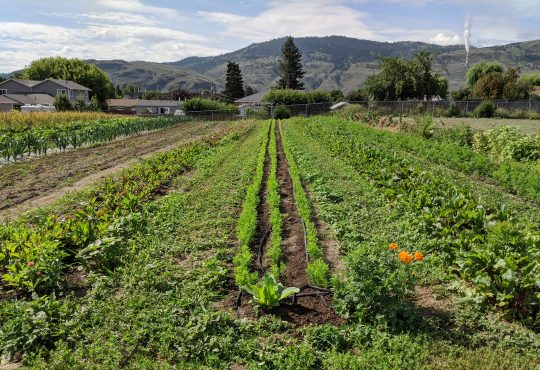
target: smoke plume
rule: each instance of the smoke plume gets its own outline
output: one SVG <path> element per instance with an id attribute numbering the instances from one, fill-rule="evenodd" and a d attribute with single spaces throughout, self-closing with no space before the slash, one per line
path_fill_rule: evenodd
<path id="1" fill-rule="evenodd" d="M 467 14 L 464 25 L 464 33 L 463 33 L 466 51 L 466 59 L 465 64 L 467 67 L 469 56 L 470 45 L 471 29 L 470 18 L 470 14 Z"/>

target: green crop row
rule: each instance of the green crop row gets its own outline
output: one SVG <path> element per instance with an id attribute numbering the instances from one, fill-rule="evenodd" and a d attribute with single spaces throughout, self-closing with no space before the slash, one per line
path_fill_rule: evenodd
<path id="1" fill-rule="evenodd" d="M 49 150 L 55 148 L 63 151 L 69 148 L 78 148 L 85 145 L 109 142 L 119 137 L 132 135 L 173 126 L 189 119 L 185 117 L 159 117 L 151 118 L 143 117 L 117 118 L 101 118 L 91 121 L 83 121 L 75 122 L 65 125 L 55 125 L 47 127 L 6 128 L 0 130 L 0 153 L 6 161 L 15 160 L 26 155 L 46 155 Z"/>
<path id="2" fill-rule="evenodd" d="M 292 155 L 287 138 L 283 133 L 281 121 L 279 127 L 284 150 L 289 166 L 289 173 L 292 179 L 294 192 L 294 197 L 296 205 L 304 223 L 306 235 L 306 247 L 309 258 L 307 269 L 307 276 L 311 283 L 321 287 L 327 287 L 329 283 L 328 279 L 329 271 L 329 267 L 323 258 L 323 252 L 317 242 L 317 230 L 312 218 L 310 202 L 303 188 L 299 170 L 293 155 Z"/>
<path id="3" fill-rule="evenodd" d="M 0 225 L 0 270 L 5 288 L 21 292 L 45 294 L 60 289 L 69 265 L 74 262 L 83 265 L 87 270 L 109 272 L 114 269 L 122 254 L 122 249 L 127 238 L 141 228 L 139 211 L 142 204 L 156 196 L 175 176 L 192 168 L 198 158 L 229 137 L 238 137 L 238 131 L 233 131 L 227 138 L 222 134 L 211 136 L 199 141 L 174 150 L 158 154 L 134 167 L 124 171 L 117 177 L 108 179 L 84 196 L 84 200 L 71 211 L 64 213 L 39 214 L 29 218 L 23 218 L 13 223 Z"/>
<path id="4" fill-rule="evenodd" d="M 268 248 L 267 252 L 270 262 L 270 268 L 275 277 L 279 277 L 283 270 L 283 265 L 281 259 L 282 252 L 281 249 L 281 237 L 283 217 L 280 211 L 280 200 L 279 185 L 277 177 L 277 160 L 276 125 L 276 121 L 273 121 L 272 124 L 270 136 L 269 150 L 270 158 L 270 171 L 268 179 L 268 198 L 271 233 L 270 245 Z"/>
<path id="5" fill-rule="evenodd" d="M 376 140 L 355 133 L 352 123 L 332 118 L 318 118 L 300 122 L 313 140 L 325 140 L 330 151 L 347 161 L 361 174 L 370 179 L 385 197 L 389 203 L 415 214 L 418 231 L 429 236 L 430 244 L 426 246 L 429 252 L 449 264 L 449 268 L 473 286 L 476 301 L 495 305 L 515 317 L 523 318 L 534 325 L 540 325 L 540 233 L 537 226 L 518 224 L 504 205 L 489 207 L 467 190 L 436 174 L 425 170 L 391 150 L 379 146 Z"/>
<path id="6" fill-rule="evenodd" d="M 239 287 L 248 286 L 255 283 L 258 278 L 257 272 L 250 272 L 250 268 L 253 258 L 250 248 L 257 226 L 257 210 L 259 203 L 259 192 L 262 182 L 264 174 L 264 166 L 268 143 L 269 130 L 271 126 L 270 121 L 264 125 L 269 126 L 263 132 L 259 149 L 255 176 L 253 182 L 248 188 L 236 229 L 236 233 L 239 244 L 238 252 L 234 258 L 235 270 L 235 281 Z"/>

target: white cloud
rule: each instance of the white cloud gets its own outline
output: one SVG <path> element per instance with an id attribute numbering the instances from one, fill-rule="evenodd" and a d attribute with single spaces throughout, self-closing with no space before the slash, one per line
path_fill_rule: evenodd
<path id="1" fill-rule="evenodd" d="M 190 56 L 205 56 L 221 54 L 227 51 L 206 45 L 207 37 L 191 34 L 168 28 L 151 27 L 147 26 L 92 24 L 86 24 L 84 28 L 79 29 L 38 24 L 31 24 L 19 22 L 0 22 L 0 26 L 5 32 L 0 33 L 0 44 L 3 50 L 0 54 L 0 70 L 7 72 L 21 68 L 36 59 L 47 56 L 55 56 L 76 57 L 86 59 L 116 59 L 141 60 L 161 62 L 178 60 Z"/>
<path id="2" fill-rule="evenodd" d="M 454 45 L 459 44 L 463 41 L 459 35 L 455 34 L 453 36 L 447 35 L 443 33 L 438 33 L 434 36 L 429 38 L 429 42 L 434 44 L 443 45 Z"/>
<path id="3" fill-rule="evenodd" d="M 258 42 L 289 35 L 298 37 L 307 36 L 318 36 L 339 35 L 360 38 L 374 38 L 374 34 L 362 21 L 366 14 L 345 5 L 327 0 L 294 0 L 290 1 L 269 1 L 269 7 L 258 15 L 248 18 L 230 13 L 199 12 L 199 15 L 207 21 L 222 23 L 225 27 L 224 35 L 241 38 L 254 42 Z"/>

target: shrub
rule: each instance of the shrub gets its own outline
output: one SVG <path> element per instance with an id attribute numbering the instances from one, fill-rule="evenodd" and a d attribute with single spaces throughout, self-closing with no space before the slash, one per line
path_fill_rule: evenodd
<path id="1" fill-rule="evenodd" d="M 238 113 L 238 109 L 235 105 L 231 104 L 223 103 L 215 100 L 204 98 L 196 97 L 185 101 L 183 106 L 183 110 L 187 112 L 212 111 L 220 111 L 232 114 Z"/>
<path id="2" fill-rule="evenodd" d="M 433 137 L 435 129 L 433 121 L 433 117 L 430 115 L 424 115 L 415 117 L 415 125 L 412 127 L 413 133 L 418 135 L 426 139 L 429 139 Z"/>
<path id="3" fill-rule="evenodd" d="M 364 243 L 349 254 L 347 263 L 350 274 L 348 280 L 341 286 L 336 287 L 336 310 L 346 318 L 353 318 L 362 323 L 379 323 L 384 322 L 393 326 L 397 326 L 403 324 L 403 319 L 408 317 L 408 310 L 405 303 L 406 298 L 411 294 L 413 286 L 412 271 L 415 267 L 416 263 L 408 264 L 400 261 L 395 251 Z"/>
<path id="4" fill-rule="evenodd" d="M 458 117 L 461 115 L 459 110 L 457 106 L 454 102 L 452 102 L 447 110 L 446 109 L 445 116 L 450 117 Z"/>
<path id="5" fill-rule="evenodd" d="M 474 117 L 479 118 L 490 118 L 494 116 L 495 110 L 495 105 L 490 101 L 483 101 L 474 111 L 473 113 Z"/>
<path id="6" fill-rule="evenodd" d="M 511 113 L 508 109 L 502 108 L 497 108 L 494 113 L 494 116 L 500 118 L 509 118 L 511 114 Z"/>
<path id="7" fill-rule="evenodd" d="M 331 94 L 327 92 L 319 91 L 305 92 L 297 90 L 284 90 L 274 89 L 267 94 L 263 97 L 262 102 L 274 105 L 293 105 L 314 103 L 331 102 L 333 101 Z"/>
<path id="8" fill-rule="evenodd" d="M 274 111 L 274 119 L 287 119 L 291 117 L 291 112 L 286 107 L 282 106 L 278 106 Z"/>
<path id="9" fill-rule="evenodd" d="M 471 127 L 466 124 L 462 123 L 457 126 L 449 128 L 441 128 L 436 131 L 437 137 L 439 140 L 454 143 L 463 146 L 471 147 L 473 142 L 473 132 Z"/>
<path id="10" fill-rule="evenodd" d="M 473 147 L 475 151 L 488 154 L 494 158 L 500 160 L 531 161 L 540 159 L 540 138 L 532 135 L 526 135 L 521 133 L 517 127 L 511 126 L 505 126 L 493 130 L 489 130 L 485 132 L 480 132 L 475 134 L 473 140 Z"/>
<path id="11" fill-rule="evenodd" d="M 73 106 L 67 95 L 62 93 L 57 95 L 54 100 L 54 105 L 56 110 L 60 112 L 69 111 L 73 110 Z"/>

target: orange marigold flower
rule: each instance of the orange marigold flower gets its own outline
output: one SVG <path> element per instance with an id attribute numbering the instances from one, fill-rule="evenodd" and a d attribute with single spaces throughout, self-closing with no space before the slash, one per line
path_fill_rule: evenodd
<path id="1" fill-rule="evenodd" d="M 413 256 L 409 253 L 405 251 L 403 251 L 398 254 L 398 255 L 401 261 L 406 264 L 410 264 L 412 262 Z"/>
<path id="2" fill-rule="evenodd" d="M 390 243 L 389 245 L 389 249 L 395 251 L 398 249 L 398 244 L 396 243 Z"/>
<path id="3" fill-rule="evenodd" d="M 420 252 L 418 252 L 418 251 L 414 253 L 414 260 L 417 261 L 422 261 L 424 259 L 424 255 Z"/>

